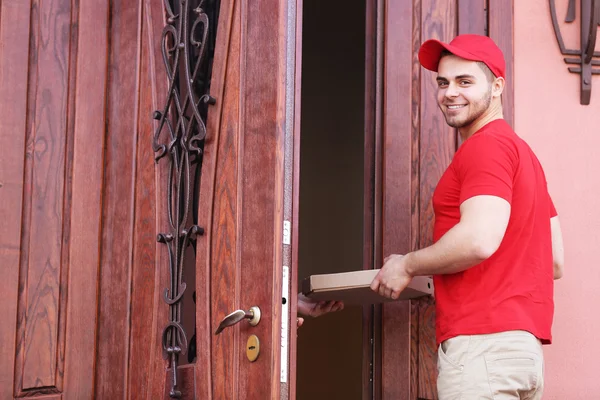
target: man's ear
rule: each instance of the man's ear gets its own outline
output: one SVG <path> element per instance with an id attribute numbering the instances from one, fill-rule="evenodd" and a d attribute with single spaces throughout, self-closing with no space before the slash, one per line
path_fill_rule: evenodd
<path id="1" fill-rule="evenodd" d="M 501 97 L 502 94 L 505 86 L 505 79 L 501 77 L 497 77 L 492 84 L 492 96 L 495 97 Z"/>

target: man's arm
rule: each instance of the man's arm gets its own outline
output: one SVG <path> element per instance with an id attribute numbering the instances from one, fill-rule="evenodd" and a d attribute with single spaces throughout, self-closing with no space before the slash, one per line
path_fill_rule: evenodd
<path id="1" fill-rule="evenodd" d="M 459 223 L 452 228 L 433 245 L 423 249 L 407 255 L 407 272 L 412 276 L 420 275 L 449 274 L 465 270 L 484 261 L 496 252 L 502 241 L 510 218 L 511 206 L 505 199 L 496 196 L 480 195 L 471 198 L 463 202 L 460 207 L 461 217 Z"/>
<path id="2" fill-rule="evenodd" d="M 501 197 L 486 195 L 479 195 L 466 200 L 460 206 L 461 217 L 459 223 L 452 228 L 433 245 L 409 254 L 405 256 L 393 255 L 387 258 L 384 265 L 371 284 L 371 289 L 386 297 L 395 299 L 410 282 L 413 276 L 424 275 L 450 274 L 462 271 L 480 263 L 496 252 L 502 241 L 509 221 L 511 209 L 510 203 Z"/>
<path id="3" fill-rule="evenodd" d="M 563 242 L 562 233 L 559 221 L 558 216 L 556 216 L 550 219 L 551 226 L 552 248 L 553 259 L 554 273 L 554 280 L 559 279 L 563 276 L 564 268 L 564 249 Z"/>

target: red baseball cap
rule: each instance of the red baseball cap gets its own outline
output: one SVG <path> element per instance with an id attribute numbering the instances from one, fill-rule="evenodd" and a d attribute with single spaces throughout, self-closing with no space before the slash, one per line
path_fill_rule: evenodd
<path id="1" fill-rule="evenodd" d="M 504 56 L 502 52 L 492 39 L 487 36 L 468 34 L 464 34 L 456 37 L 448 44 L 432 39 L 423 43 L 419 51 L 418 57 L 421 64 L 426 69 L 437 72 L 441 54 L 444 49 L 457 56 L 467 60 L 484 62 L 496 76 L 505 78 L 505 72 L 506 66 Z"/>

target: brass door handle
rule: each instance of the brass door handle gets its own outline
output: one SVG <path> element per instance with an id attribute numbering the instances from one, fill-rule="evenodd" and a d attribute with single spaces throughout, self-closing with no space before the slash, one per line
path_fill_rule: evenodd
<path id="1" fill-rule="evenodd" d="M 247 311 L 241 310 L 237 310 L 231 313 L 224 318 L 219 325 L 215 333 L 215 336 L 219 334 L 226 328 L 234 325 L 245 319 L 248 319 L 250 325 L 255 326 L 260 322 L 261 316 L 261 312 L 258 306 L 253 306 Z"/>

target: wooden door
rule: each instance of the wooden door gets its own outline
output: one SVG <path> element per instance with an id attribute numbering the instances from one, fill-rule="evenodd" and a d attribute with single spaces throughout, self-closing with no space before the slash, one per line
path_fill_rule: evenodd
<path id="1" fill-rule="evenodd" d="M 287 398 L 291 376 L 286 365 L 289 345 L 285 332 L 296 327 L 290 327 L 289 269 L 290 245 L 288 224 L 284 232 L 284 220 L 289 221 L 291 198 L 285 195 L 286 181 L 284 162 L 289 156 L 293 123 L 288 106 L 293 104 L 293 69 L 288 69 L 287 57 L 293 53 L 294 41 L 288 35 L 295 30 L 294 4 L 275 0 L 247 1 L 221 1 L 212 80 L 210 93 L 217 101 L 209 110 L 201 182 L 198 223 L 204 228 L 204 235 L 198 239 L 196 270 L 198 295 L 196 309 L 198 348 L 195 376 L 196 399 L 272 399 Z M 261 314 L 260 322 L 254 327 L 244 320 L 215 335 L 216 328 L 226 315 L 236 310 L 248 310 L 252 307 L 259 307 Z M 260 355 L 253 363 L 246 356 L 247 341 L 252 334 L 260 341 Z"/>
<path id="2" fill-rule="evenodd" d="M 402 254 L 431 244 L 434 214 L 431 205 L 431 197 L 439 179 L 460 144 L 456 132 L 445 124 L 436 104 L 434 74 L 421 68 L 417 56 L 420 44 L 431 37 L 448 42 L 457 34 L 468 33 L 485 34 L 491 36 L 503 50 L 507 61 L 507 89 L 504 96 L 505 117 L 511 124 L 513 119 L 512 25 L 513 21 L 512 0 L 461 0 L 454 2 L 435 0 L 415 0 L 411 1 L 374 1 L 377 16 L 372 35 L 377 37 L 379 61 L 374 63 L 375 77 L 372 92 L 375 99 L 374 129 L 380 145 L 376 157 L 376 165 L 382 167 L 374 186 L 380 187 L 381 209 L 377 217 L 382 229 L 375 263 L 380 266 L 382 258 L 392 253 Z M 437 353 L 435 338 L 435 309 L 433 297 L 420 300 L 387 304 L 382 307 L 376 342 L 380 344 L 375 365 L 380 382 L 376 387 L 376 398 L 389 399 L 436 399 Z"/>
<path id="3" fill-rule="evenodd" d="M 286 71 L 287 37 L 295 29 L 293 4 L 276 1 L 218 1 L 104 0 L 93 2 L 62 0 L 33 0 L 0 3 L 0 90 L 11 95 L 0 98 L 3 121 L 0 125 L 0 294 L 0 398 L 89 399 L 159 399 L 178 394 L 187 399 L 276 398 L 287 395 L 291 375 L 285 367 L 288 351 L 280 349 L 282 327 L 289 328 L 290 303 L 284 308 L 284 265 L 292 254 L 283 242 L 284 216 L 292 203 L 284 203 L 284 148 L 290 144 L 292 122 L 285 106 L 293 99 L 293 69 Z M 243 323 L 213 335 L 221 319 L 235 309 L 259 306 L 263 316 L 256 328 Z M 256 333 L 261 343 L 260 355 L 254 364 L 246 359 L 246 339 Z M 202 64 L 202 71 L 187 70 L 204 50 L 208 64 Z M 195 105 L 184 107 L 186 95 Z M 200 122 L 207 122 L 206 137 Z"/>
<path id="4" fill-rule="evenodd" d="M 0 399 L 28 397 L 50 399 L 160 398 L 151 394 L 153 357 L 162 360 L 159 344 L 155 347 L 152 337 L 167 322 L 157 319 L 155 311 L 163 288 L 156 272 L 156 191 L 152 141 L 151 111 L 157 109 L 166 93 L 164 73 L 156 80 L 164 11 L 162 2 L 107 0 L 80 2 L 68 0 L 34 0 L 0 3 L 0 90 L 11 95 L 0 99 L 0 109 L 6 117 L 0 127 L 0 266 Z"/>

